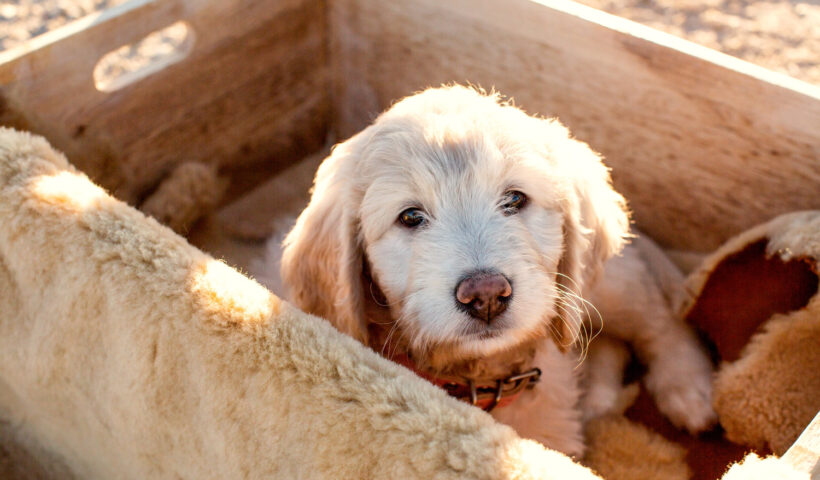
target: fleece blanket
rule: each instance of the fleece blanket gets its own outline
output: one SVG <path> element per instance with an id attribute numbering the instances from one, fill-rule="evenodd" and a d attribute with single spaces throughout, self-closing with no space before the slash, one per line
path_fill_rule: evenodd
<path id="1" fill-rule="evenodd" d="M 520 437 L 482 411 L 454 399 L 402 367 L 387 361 L 334 329 L 328 322 L 297 310 L 242 274 L 189 245 L 183 238 L 112 197 L 74 169 L 41 138 L 0 127 L 0 426 L 6 426 L 0 439 L 25 445 L 48 475 L 89 479 L 170 478 L 246 478 L 591 479 L 600 477 L 565 456 Z M 777 459 L 766 459 L 768 469 L 759 468 L 756 456 L 728 471 L 732 479 L 750 478 L 779 469 Z"/>

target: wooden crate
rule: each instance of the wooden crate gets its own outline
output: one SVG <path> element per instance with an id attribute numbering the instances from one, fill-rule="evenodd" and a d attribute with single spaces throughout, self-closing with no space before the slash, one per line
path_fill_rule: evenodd
<path id="1" fill-rule="evenodd" d="M 671 250 L 708 252 L 736 233 L 784 212 L 820 206 L 820 89 L 616 17 L 574 3 L 548 0 L 406 0 L 399 2 L 370 0 L 134 0 L 81 20 L 0 55 L 0 123 L 41 133 L 95 180 L 121 198 L 136 205 L 175 166 L 189 160 L 214 165 L 234 180 L 234 193 L 242 191 L 323 149 L 329 139 L 341 140 L 359 130 L 396 99 L 428 86 L 458 81 L 498 89 L 530 113 L 559 117 L 577 136 L 605 155 L 617 188 L 628 198 L 637 225 Z M 115 91 L 99 91 L 93 80 L 94 67 L 106 53 L 181 20 L 194 35 L 184 59 Z"/>
<path id="2" fill-rule="evenodd" d="M 670 249 L 709 251 L 737 232 L 785 211 L 820 207 L 820 89 L 619 18 L 573 3 L 543 0 L 477 0 L 384 2 L 375 0 L 161 0 L 135 0 L 50 33 L 21 48 L 0 54 L 0 122 L 41 132 L 99 182 L 127 201 L 136 202 L 175 165 L 187 159 L 216 164 L 229 173 L 243 167 L 273 172 L 321 147 L 330 133 L 339 140 L 360 129 L 394 100 L 424 87 L 449 82 L 467 82 L 500 90 L 529 112 L 559 117 L 575 134 L 606 155 L 617 186 L 630 201 L 637 224 Z M 98 92 L 91 77 L 94 66 L 105 53 L 178 21 L 184 21 L 196 35 L 186 59 L 118 91 Z"/>

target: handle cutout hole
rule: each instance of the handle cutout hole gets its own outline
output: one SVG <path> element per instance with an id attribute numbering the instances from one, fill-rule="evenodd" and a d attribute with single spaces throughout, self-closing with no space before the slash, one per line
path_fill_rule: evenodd
<path id="1" fill-rule="evenodd" d="M 177 22 L 165 28 L 153 32 L 137 42 L 123 46 L 104 55 L 95 66 L 93 74 L 96 89 L 103 92 L 112 92 L 123 88 L 186 58 L 194 45 L 194 31 L 184 22 Z"/>

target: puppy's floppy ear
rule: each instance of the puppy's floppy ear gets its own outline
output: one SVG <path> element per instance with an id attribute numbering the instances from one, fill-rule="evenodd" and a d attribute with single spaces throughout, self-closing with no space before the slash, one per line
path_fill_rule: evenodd
<path id="1" fill-rule="evenodd" d="M 310 202 L 300 215 L 294 227 L 285 238 L 281 270 L 282 277 L 289 290 L 291 298 L 301 309 L 329 320 L 341 331 L 367 344 L 367 330 L 364 315 L 361 281 L 362 269 L 362 248 L 358 223 L 358 214 L 361 196 L 355 189 L 355 173 L 359 150 L 365 138 L 366 130 L 334 148 L 330 156 L 323 161 L 317 172 Z"/>
<path id="2" fill-rule="evenodd" d="M 612 186 L 609 171 L 601 160 L 600 156 L 579 140 L 569 139 L 569 143 L 563 144 L 559 153 L 567 164 L 566 174 L 572 185 L 565 200 L 564 241 L 564 253 L 559 265 L 560 274 L 557 280 L 567 306 L 561 316 L 554 321 L 552 330 L 558 345 L 565 349 L 578 339 L 584 318 L 588 312 L 595 315 L 594 309 L 585 307 L 583 299 L 584 289 L 594 283 L 607 260 L 621 251 L 629 235 L 629 217 L 625 200 Z"/>

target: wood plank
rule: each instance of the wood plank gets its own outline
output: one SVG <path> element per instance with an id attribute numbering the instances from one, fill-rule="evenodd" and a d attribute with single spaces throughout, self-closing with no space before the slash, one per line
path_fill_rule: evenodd
<path id="1" fill-rule="evenodd" d="M 30 129 L 45 135 L 77 165 L 124 200 L 135 202 L 181 161 L 192 160 L 217 165 L 225 169 L 265 161 L 274 169 L 323 146 L 330 121 L 329 72 L 326 57 L 327 34 L 324 3 L 320 0 L 135 0 L 97 17 L 83 20 L 6 56 L 0 67 L 0 122 Z M 92 76 L 94 65 L 106 53 L 180 20 L 185 21 L 196 37 L 188 58 L 122 89 L 108 93 L 96 91 Z"/>
<path id="2" fill-rule="evenodd" d="M 264 240 L 274 234 L 275 224 L 283 222 L 292 223 L 307 205 L 310 198 L 309 192 L 316 172 L 320 164 L 330 153 L 326 148 L 309 156 L 271 178 L 235 201 L 221 209 L 216 216 L 221 227 L 227 234 L 241 240 L 250 241 Z"/>
<path id="3" fill-rule="evenodd" d="M 531 113 L 559 117 L 578 137 L 606 155 L 617 188 L 629 198 L 638 226 L 669 248 L 709 252 L 734 234 L 783 212 L 820 207 L 820 89 L 651 29 L 571 2 L 516 0 L 475 0 L 382 2 L 377 0 L 343 0 L 331 3 L 332 53 L 336 95 L 340 105 L 336 119 L 340 139 L 358 130 L 394 100 L 428 86 L 461 81 L 496 88 Z"/>
<path id="4" fill-rule="evenodd" d="M 786 452 L 780 459 L 788 463 L 798 471 L 808 473 L 813 480 L 820 478 L 820 411 L 803 432 L 797 440 Z"/>

